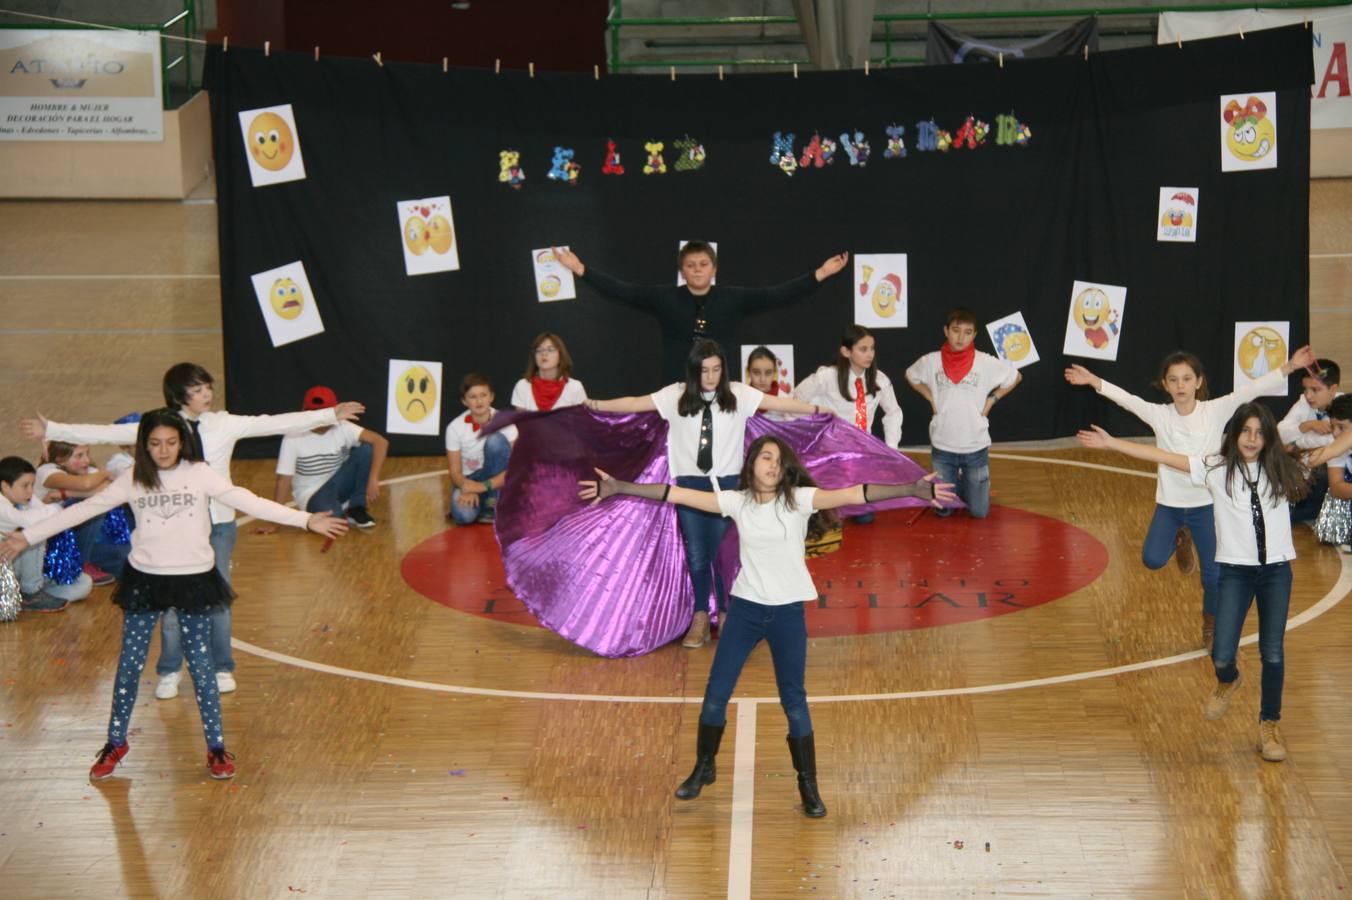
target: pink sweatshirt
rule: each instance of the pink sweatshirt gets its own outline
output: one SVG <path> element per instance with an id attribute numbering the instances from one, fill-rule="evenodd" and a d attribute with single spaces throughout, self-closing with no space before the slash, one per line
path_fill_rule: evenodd
<path id="1" fill-rule="evenodd" d="M 27 526 L 22 533 L 32 545 L 125 503 L 130 503 L 136 519 L 128 561 L 141 572 L 160 575 L 196 574 L 208 571 L 216 564 L 209 540 L 212 525 L 208 500 L 215 500 L 247 514 L 273 522 L 305 528 L 310 514 L 269 501 L 229 482 L 204 463 L 181 462 L 175 468 L 159 471 L 160 486 L 150 491 L 133 481 L 131 469 L 125 472 L 102 491 L 41 522 Z"/>

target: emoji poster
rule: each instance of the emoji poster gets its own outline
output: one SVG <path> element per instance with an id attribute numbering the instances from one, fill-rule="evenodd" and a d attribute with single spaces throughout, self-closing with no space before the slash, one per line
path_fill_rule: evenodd
<path id="1" fill-rule="evenodd" d="M 297 261 L 277 268 L 251 275 L 252 284 L 274 348 L 324 332 L 324 326 L 302 262 Z"/>
<path id="2" fill-rule="evenodd" d="M 573 273 L 560 264 L 555 257 L 552 248 L 544 248 L 531 251 L 538 302 L 548 302 L 575 299 L 576 293 Z M 566 245 L 559 249 L 566 250 L 570 249 Z"/>
<path id="3" fill-rule="evenodd" d="M 391 359 L 389 365 L 386 429 L 387 433 L 419 435 L 438 435 L 440 431 L 440 407 L 442 376 L 442 364 L 438 362 Z"/>
<path id="4" fill-rule="evenodd" d="M 1261 92 L 1256 94 L 1220 95 L 1220 141 L 1221 171 L 1226 172 L 1276 168 L 1278 164 L 1276 123 L 1276 92 Z"/>
<path id="5" fill-rule="evenodd" d="M 775 357 L 771 378 L 776 388 L 773 392 L 782 396 L 790 394 L 794 385 L 793 344 L 772 344 L 766 345 L 744 344 L 741 347 L 741 367 L 739 373 L 731 373 L 732 379 L 763 389 L 760 385 L 752 384 L 752 376 L 748 374 L 748 360 L 751 352 L 759 346 L 765 346 Z M 757 359 L 757 368 L 763 368 L 768 361 Z"/>
<path id="6" fill-rule="evenodd" d="M 908 326 L 908 304 L 909 288 L 907 270 L 907 254 L 854 254 L 854 323 L 871 328 L 903 328 Z"/>
<path id="7" fill-rule="evenodd" d="M 398 201 L 397 209 L 406 274 L 410 276 L 459 270 L 458 248 L 449 196 L 432 198 Z"/>
<path id="8" fill-rule="evenodd" d="M 1036 362 L 1040 359 L 1025 321 L 1021 312 L 1016 312 L 986 324 L 986 327 L 997 356 L 1018 369 Z"/>
<path id="9" fill-rule="evenodd" d="M 306 175 L 299 140 L 299 134 L 291 104 L 242 111 L 238 114 L 253 187 L 257 187 L 305 179 Z"/>
<path id="10" fill-rule="evenodd" d="M 678 266 L 677 281 L 678 287 L 686 284 L 685 277 Z M 709 245 L 713 250 L 716 255 L 718 251 L 718 242 L 714 241 L 708 241 Z M 686 240 L 682 240 L 678 242 L 678 254 L 690 241 Z M 710 284 L 716 284 L 716 277 L 711 280 Z"/>
<path id="11" fill-rule="evenodd" d="M 1160 187 L 1157 223 L 1157 240 L 1165 242 L 1195 242 L 1199 210 L 1199 189 L 1194 187 Z"/>
<path id="12" fill-rule="evenodd" d="M 1236 390 L 1284 365 L 1288 360 L 1290 322 L 1237 322 L 1235 326 L 1234 376 L 1233 386 Z M 1266 396 L 1287 396 L 1287 381 L 1283 380 L 1278 388 L 1267 392 Z"/>
<path id="13" fill-rule="evenodd" d="M 1116 361 L 1123 323 L 1127 289 L 1121 286 L 1075 281 L 1072 289 L 1063 352 L 1067 355 Z"/>

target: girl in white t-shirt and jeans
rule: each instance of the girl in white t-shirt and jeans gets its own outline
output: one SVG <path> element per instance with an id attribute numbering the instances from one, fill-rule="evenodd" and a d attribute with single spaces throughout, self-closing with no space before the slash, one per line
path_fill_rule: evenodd
<path id="1" fill-rule="evenodd" d="M 819 596 L 804 559 L 804 540 L 810 535 L 820 535 L 834 517 L 824 511 L 904 496 L 921 496 L 937 505 L 954 497 L 949 484 L 936 484 L 934 474 L 908 485 L 859 485 L 837 490 L 820 490 L 790 447 L 777 437 L 768 434 L 753 441 L 740 474 L 742 489 L 711 492 L 663 484 L 635 484 L 616 480 L 598 469 L 599 481 L 581 482 L 584 500 L 623 494 L 664 501 L 734 521 L 738 527 L 741 569 L 732 588 L 732 602 L 720 637 L 700 712 L 696 767 L 674 794 L 680 799 L 692 799 L 716 780 L 715 759 L 726 723 L 726 708 L 747 658 L 762 638 L 769 644 L 782 706 L 789 724 L 788 739 L 805 815 L 815 818 L 827 815 L 816 782 L 815 744 L 805 688 L 806 629 L 804 603 Z"/>
<path id="2" fill-rule="evenodd" d="M 715 341 L 701 340 L 694 345 L 687 359 L 685 383 L 676 382 L 650 395 L 604 400 L 587 400 L 588 409 L 616 413 L 658 412 L 668 423 L 668 469 L 679 487 L 708 492 L 718 489 L 734 489 L 742 466 L 746 421 L 759 410 L 809 414 L 821 411 L 815 406 L 790 397 L 767 394 L 742 383 L 730 381 L 725 352 Z M 720 514 L 685 505 L 676 512 L 694 592 L 694 609 L 691 625 L 681 645 L 696 649 L 709 640 L 710 588 L 715 588 L 719 608 L 726 606 L 725 588 L 715 570 L 715 559 L 729 523 Z"/>
<path id="3" fill-rule="evenodd" d="M 1241 679 L 1236 660 L 1242 626 L 1251 603 L 1257 602 L 1259 625 L 1259 649 L 1262 662 L 1259 751 L 1265 761 L 1283 761 L 1287 754 L 1278 730 L 1284 677 L 1284 639 L 1292 582 L 1290 561 L 1295 559 L 1288 505 L 1301 499 L 1309 489 L 1309 469 L 1285 452 L 1273 414 L 1262 404 L 1250 402 L 1239 407 L 1226 425 L 1219 454 L 1185 455 L 1115 438 L 1099 427 L 1077 433 L 1084 447 L 1114 450 L 1187 473 L 1192 483 L 1207 490 L 1212 498 L 1217 541 L 1216 558 L 1220 570 L 1215 636 L 1210 650 L 1218 682 L 1204 705 L 1204 717 L 1215 721 L 1225 714 Z M 1352 446 L 1351 431 L 1333 444 L 1313 452 L 1306 463 L 1316 466 Z"/>

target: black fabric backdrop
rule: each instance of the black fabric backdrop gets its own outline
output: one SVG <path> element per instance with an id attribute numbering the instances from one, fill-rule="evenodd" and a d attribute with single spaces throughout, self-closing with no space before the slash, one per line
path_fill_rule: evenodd
<path id="1" fill-rule="evenodd" d="M 1024 59 L 1072 55 L 1081 52 L 1086 45 L 1092 53 L 1099 49 L 1097 18 L 1091 16 L 1035 39 L 1008 40 L 1001 42 L 989 39 L 979 39 L 939 22 L 929 22 L 927 29 L 926 64 L 931 65 L 958 63 L 999 63 L 1001 53 L 1008 62 Z"/>
<path id="2" fill-rule="evenodd" d="M 813 74 L 656 77 L 502 73 L 278 53 L 211 47 L 205 67 L 215 129 L 226 388 L 232 412 L 264 413 L 298 408 L 305 388 L 319 382 L 368 405 L 367 426 L 383 431 L 389 358 L 440 360 L 445 366 L 442 425 L 460 409 L 456 383 L 470 369 L 489 374 L 505 407 L 533 335 L 546 328 L 563 334 L 590 394 L 605 398 L 658 388 L 659 334 L 653 318 L 603 299 L 579 281 L 577 301 L 538 304 L 528 252 L 552 244 L 569 244 L 587 263 L 633 282 L 671 283 L 678 239 L 718 241 L 721 283 L 752 285 L 787 281 L 839 251 L 909 253 L 910 328 L 877 330 L 880 368 L 899 381 L 914 358 L 939 346 L 945 310 L 965 304 L 985 321 L 1022 309 L 1043 360 L 1022 370 L 1025 382 L 992 415 L 995 440 L 1061 437 L 1094 420 L 1125 435 L 1145 433 L 1140 421 L 1063 380 L 1062 341 L 1073 279 L 1124 285 L 1129 289 L 1118 361 L 1079 361 L 1113 382 L 1146 395 L 1160 358 L 1177 347 L 1196 351 L 1209 367 L 1214 393 L 1229 391 L 1234 321 L 1290 320 L 1293 347 L 1308 341 L 1309 46 L 1307 32 L 1297 27 L 1187 43 L 995 66 L 959 66 Z M 744 323 L 742 341 L 794 344 L 798 378 L 834 357 L 842 328 L 852 320 L 854 286 L 849 268 L 795 307 L 756 315 Z M 1219 95 L 1277 90 L 1278 169 L 1221 174 Z M 251 187 L 237 112 L 282 103 L 293 104 L 308 178 L 274 186 Z M 273 349 L 248 276 L 303 259 L 326 329 L 323 334 Z M 396 201 L 450 194 L 462 267 L 458 272 L 405 276 Z M 796 132 L 798 153 L 814 131 L 836 135 L 863 129 L 873 148 L 867 168 L 850 167 L 842 151 L 832 167 L 787 176 L 769 164 L 773 131 Z M 1029 147 L 995 146 L 995 130 L 977 151 L 916 152 L 916 122 L 932 118 L 953 133 L 970 113 L 992 124 L 1011 111 L 1033 130 Z M 1200 187 L 1199 236 L 1195 245 L 1156 242 L 1158 189 L 1169 185 Z M 703 142 L 709 159 L 700 171 L 643 176 L 643 142 L 664 140 L 670 168 L 673 142 L 687 133 Z M 928 405 L 900 384 L 905 443 L 927 443 Z M 554 145 L 574 147 L 583 172 L 575 187 L 546 180 Z M 519 192 L 497 182 L 500 149 L 520 149 L 527 179 Z M 393 453 L 440 453 L 441 438 L 391 435 Z M 884 160 L 885 125 L 904 123 L 908 157 Z M 626 174 L 601 175 L 607 137 L 617 140 Z M 266 455 L 268 442 L 251 442 L 241 455 Z M 982 329 L 977 347 L 993 350 Z"/>

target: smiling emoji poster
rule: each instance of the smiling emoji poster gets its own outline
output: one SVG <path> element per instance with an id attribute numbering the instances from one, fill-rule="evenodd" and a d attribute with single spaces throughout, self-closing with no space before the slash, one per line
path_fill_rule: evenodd
<path id="1" fill-rule="evenodd" d="M 459 270 L 458 237 L 455 231 L 450 196 L 431 197 L 397 202 L 397 213 L 406 272 L 409 276 Z"/>
<path id="2" fill-rule="evenodd" d="M 278 347 L 324 332 L 324 326 L 303 263 L 297 260 L 286 265 L 251 275 L 251 281 L 273 346 Z"/>
<path id="3" fill-rule="evenodd" d="M 253 187 L 257 187 L 305 179 L 306 175 L 299 140 L 299 134 L 291 104 L 243 111 L 238 114 Z"/>
<path id="4" fill-rule="evenodd" d="M 420 435 L 436 435 L 440 433 L 440 413 L 442 374 L 441 362 L 391 359 L 389 363 L 386 428 L 389 433 Z"/>
<path id="5" fill-rule="evenodd" d="M 905 328 L 908 324 L 909 282 L 907 268 L 907 253 L 875 254 L 859 253 L 854 255 L 854 282 L 856 289 L 854 299 L 854 323 L 870 328 Z"/>
<path id="6" fill-rule="evenodd" d="M 1072 290 L 1063 350 L 1066 355 L 1116 361 L 1121 337 L 1127 289 L 1123 286 L 1075 281 Z"/>
<path id="7" fill-rule="evenodd" d="M 1159 201 L 1157 225 L 1157 240 L 1165 242 L 1195 242 L 1200 207 L 1199 189 L 1195 187 L 1162 187 L 1159 191 Z"/>
<path id="8" fill-rule="evenodd" d="M 1220 100 L 1220 140 L 1221 170 L 1227 172 L 1276 168 L 1278 164 L 1276 119 L 1277 103 L 1275 91 L 1251 94 L 1221 95 Z"/>

